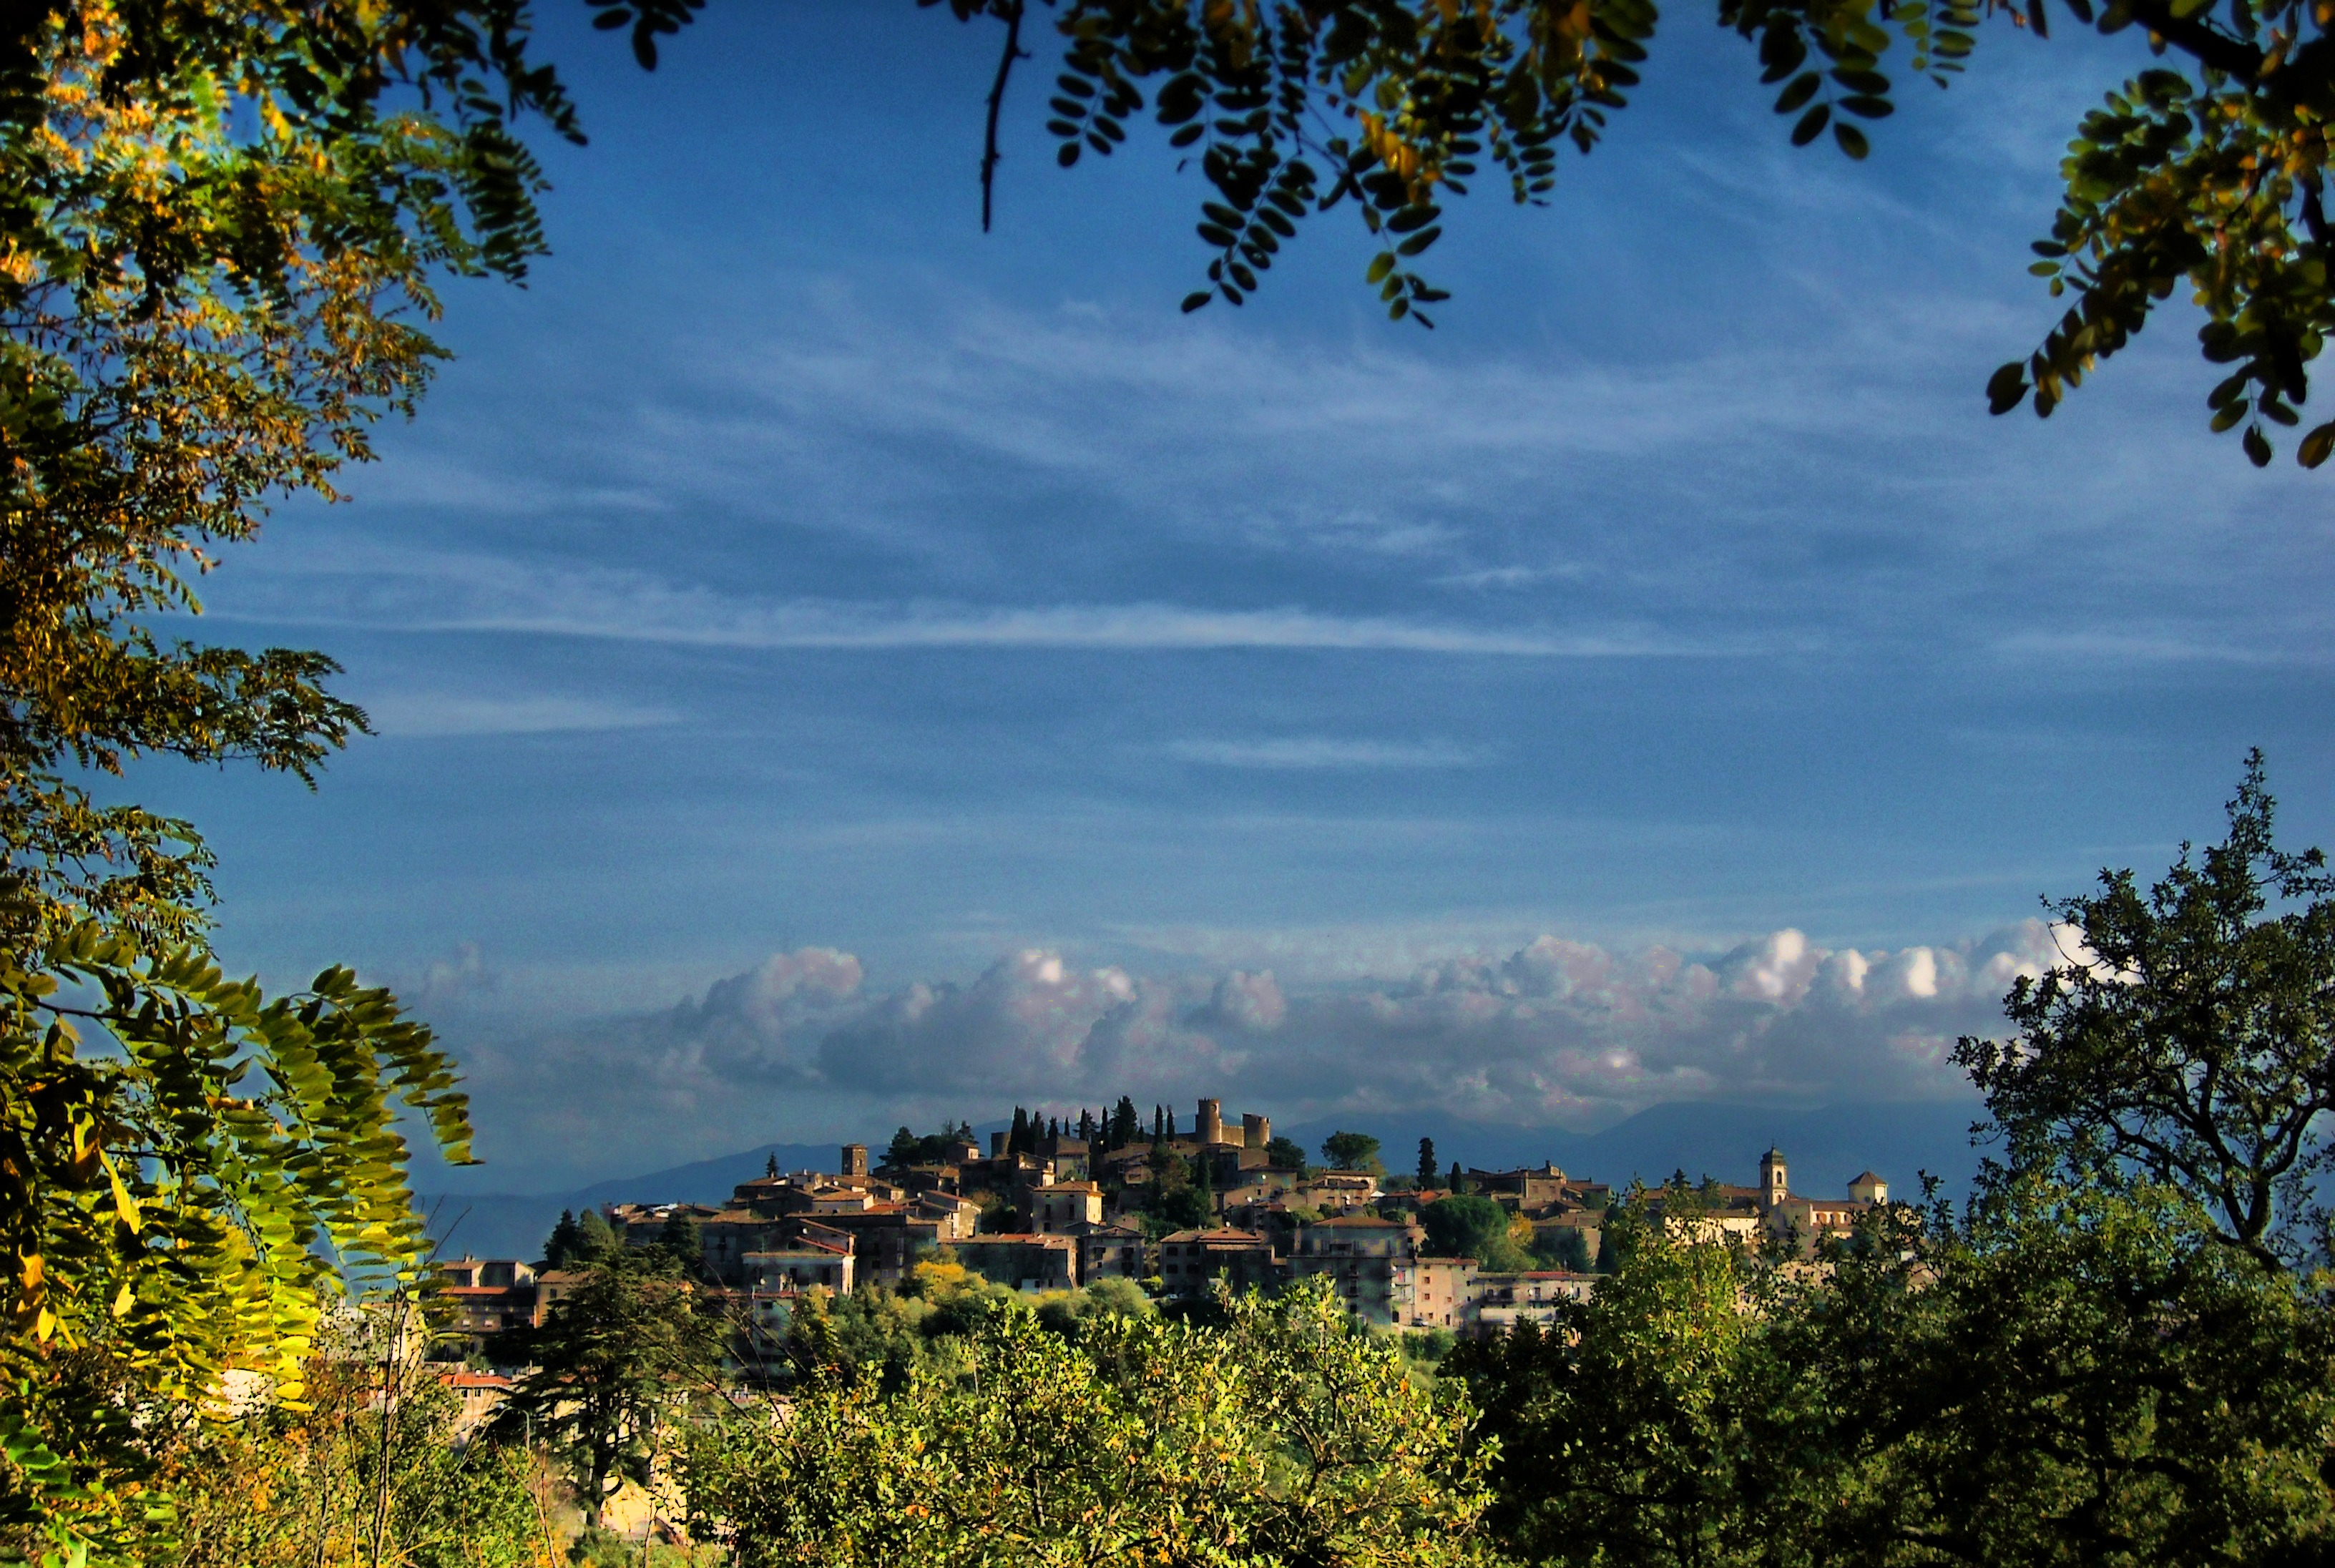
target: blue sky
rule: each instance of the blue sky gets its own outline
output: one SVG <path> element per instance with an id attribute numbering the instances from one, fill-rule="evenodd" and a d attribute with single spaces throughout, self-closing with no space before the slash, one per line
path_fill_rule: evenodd
<path id="1" fill-rule="evenodd" d="M 883 1131 L 900 1120 L 1220 1090 L 1285 1117 L 1418 1104 L 1488 1120 L 1591 1128 L 1664 1099 L 1927 1098 L 1957 1092 L 1941 1042 L 1988 1022 L 2006 976 L 2053 952 L 2035 900 L 2214 834 L 2246 745 L 2266 747 L 2294 838 L 2329 837 L 2329 491 L 2285 461 L 2259 475 L 2205 426 L 2192 318 L 2177 306 L 2051 421 L 1987 418 L 1981 386 L 2054 319 L 2024 247 L 2049 227 L 2060 145 L 2136 45 L 1993 32 L 1951 93 L 1909 85 L 1866 164 L 1787 146 L 1747 48 L 1682 11 L 1657 41 L 1644 93 L 1540 211 L 1462 202 L 1430 270 L 1454 295 L 1433 334 L 1385 323 L 1359 278 L 1371 249 L 1341 214 L 1316 220 L 1250 308 L 1177 314 L 1206 256 L 1189 230 L 1200 189 L 1155 139 L 1064 174 L 1051 166 L 1035 72 L 1015 83 L 994 234 L 979 233 L 974 172 L 993 38 L 907 5 L 715 3 L 651 77 L 555 5 L 549 38 L 583 104 L 592 145 L 548 149 L 550 256 L 526 288 L 448 287 L 449 365 L 417 423 L 388 429 L 344 508 L 287 507 L 207 586 L 208 635 L 325 647 L 383 731 L 334 763 L 317 794 L 240 773 L 144 772 L 136 787 L 204 824 L 223 857 L 222 952 L 281 983 L 342 960 L 401 986 L 471 1066 L 490 1187 L 541 1187 L 771 1140 Z"/>

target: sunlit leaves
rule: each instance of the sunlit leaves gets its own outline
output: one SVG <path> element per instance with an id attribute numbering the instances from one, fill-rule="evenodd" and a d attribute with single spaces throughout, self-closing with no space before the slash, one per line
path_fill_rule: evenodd
<path id="1" fill-rule="evenodd" d="M 2046 415 L 2100 361 L 2119 351 L 2181 285 L 2208 315 L 2199 342 L 2209 363 L 2236 367 L 2207 395 L 2209 426 L 2215 431 L 2239 431 L 2242 450 L 2257 468 L 2275 455 L 2272 430 L 2297 426 L 2309 392 L 2309 365 L 2319 354 L 2335 312 L 2328 280 L 2328 236 L 2321 204 L 2327 147 L 2324 127 L 2335 105 L 2335 40 L 2325 30 L 2332 13 L 2292 3 L 2230 8 L 2226 20 L 2207 21 L 2203 8 L 2182 0 L 2118 0 L 2097 18 L 2102 32 L 2144 24 L 2161 43 L 2197 61 L 2195 75 L 2159 67 L 2139 74 L 2087 115 L 2062 166 L 2067 195 L 2034 270 L 2073 303 L 2019 377 L 2036 412 Z M 2296 450 L 2305 468 L 2324 462 L 2329 444 L 2311 434 Z M 1989 406 L 2000 413 L 2020 402 L 2002 377 L 1990 387 Z"/>
<path id="2" fill-rule="evenodd" d="M 306 779 L 365 720 L 324 688 L 337 666 L 314 652 L 213 647 L 157 636 L 151 621 L 200 611 L 193 588 L 218 546 L 250 538 L 275 497 L 332 494 L 338 467 L 370 456 L 370 424 L 413 407 L 441 352 L 424 334 L 440 273 L 520 276 L 544 240 L 533 200 L 543 181 L 512 122 L 534 113 L 556 134 L 576 135 L 572 110 L 551 72 L 528 59 L 526 8 L 516 0 L 420 5 L 63 4 L 11 10 L 0 32 L 0 1286 L 10 1308 L 0 1408 L 48 1442 L 90 1495 L 15 1496 L 13 1515 L 87 1535 L 139 1495 L 138 1429 L 218 1408 L 230 1372 L 296 1399 L 329 1267 L 364 1287 L 410 1277 L 422 1244 L 406 1186 L 400 1114 L 420 1118 L 456 1159 L 468 1157 L 463 1101 L 428 1033 L 340 969 L 288 999 L 225 977 L 201 945 L 210 857 L 190 825 L 131 804 L 96 804 L 76 774 L 121 771 L 138 757 L 249 761 Z M 103 1372 L 100 1392 L 60 1393 L 69 1359 Z M 685 5 L 616 7 L 653 35 Z M 13 1442 L 20 1473 L 38 1456 Z"/>
<path id="3" fill-rule="evenodd" d="M 125 805 L 97 807 L 72 775 L 158 753 L 208 762 L 238 757 L 305 778 L 364 721 L 323 689 L 335 665 L 314 653 L 208 647 L 156 637 L 146 620 L 200 610 L 192 588 L 214 546 L 250 537 L 271 498 L 305 491 L 330 497 L 336 468 L 368 457 L 371 422 L 412 407 L 440 352 L 415 324 L 434 315 L 433 270 L 520 276 L 543 240 L 533 202 L 541 175 L 509 128 L 513 116 L 538 112 L 556 132 L 574 134 L 573 114 L 556 80 L 527 58 L 523 11 L 511 0 L 451 5 L 116 6 L 88 3 L 32 9 L 0 31 L 0 189 L 42 196 L 0 207 L 0 596 L 11 608 L 0 634 L 0 944 L 23 957 L 90 912 L 124 922 L 153 942 L 184 941 L 200 930 L 208 858 L 189 826 Z M 237 102 L 249 108 L 253 134 L 223 111 Z"/>
<path id="4" fill-rule="evenodd" d="M 1224 1327 L 1199 1327 L 1150 1314 L 1084 1318 L 1069 1336 L 1048 1331 L 1025 1309 L 992 1312 L 973 1328 L 949 1366 L 917 1367 L 894 1389 L 877 1379 L 819 1381 L 795 1394 L 783 1421 L 754 1409 L 703 1424 L 683 1474 L 696 1525 L 728 1546 L 741 1568 L 810 1561 L 843 1568 L 884 1564 L 1281 1563 L 1337 1568 L 1456 1568 L 1493 1560 L 1482 1534 L 1484 1460 L 1465 1451 L 1472 1413 L 1456 1383 L 1419 1388 L 1394 1347 L 1352 1324 L 1329 1292 L 1317 1283 L 1272 1301 L 1226 1299 Z"/>
<path id="5" fill-rule="evenodd" d="M 0 1376 L 46 1388 L 61 1352 L 93 1357 L 147 1408 L 199 1409 L 225 1399 L 228 1369 L 262 1379 L 270 1396 L 297 1400 L 324 1308 L 335 1290 L 382 1291 L 413 1283 L 427 1245 L 409 1190 L 400 1116 L 417 1115 L 452 1159 L 468 1159 L 466 1106 L 449 1060 L 385 992 L 363 986 L 344 969 L 327 970 L 301 995 L 268 998 L 250 981 L 231 979 L 199 947 L 147 952 L 122 932 L 91 922 L 58 938 L 35 968 L 0 963 L 0 1276 L 6 1280 L 12 1331 L 0 1344 Z M 134 1463 L 90 1451 L 88 1424 L 77 1422 L 76 1441 L 55 1447 L 136 1481 Z M 27 1395 L 0 1410 L 21 1426 L 54 1401 Z M 57 1515 L 103 1526 L 106 1511 L 73 1508 Z"/>

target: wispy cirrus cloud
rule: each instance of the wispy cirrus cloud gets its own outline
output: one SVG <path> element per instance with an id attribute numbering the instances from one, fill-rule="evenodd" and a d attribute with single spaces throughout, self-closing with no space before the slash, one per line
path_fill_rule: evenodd
<path id="1" fill-rule="evenodd" d="M 377 733 L 392 739 L 421 739 L 610 731 L 658 727 L 681 721 L 676 709 L 555 694 L 496 695 L 453 692 L 405 692 L 370 696 L 362 702 Z"/>
<path id="2" fill-rule="evenodd" d="M 1185 739 L 1166 743 L 1158 750 L 1177 760 L 1229 768 L 1269 769 L 1426 769 L 1478 767 L 1492 761 L 1496 754 L 1489 748 L 1437 740 L 1408 742 L 1315 736 L 1245 740 Z"/>
<path id="3" fill-rule="evenodd" d="M 1291 605 L 1268 608 L 1221 608 L 1169 603 L 977 605 L 935 600 L 885 601 L 750 597 L 622 569 L 560 569 L 499 557 L 336 549 L 305 560 L 290 551 L 211 613 L 214 619 L 409 634 L 495 633 L 747 649 L 1041 648 L 1138 652 L 1255 648 L 1530 658 L 1628 658 L 1722 655 L 1753 651 L 1749 640 L 1691 640 L 1630 623 L 1484 624 L 1390 615 L 1342 615 Z"/>

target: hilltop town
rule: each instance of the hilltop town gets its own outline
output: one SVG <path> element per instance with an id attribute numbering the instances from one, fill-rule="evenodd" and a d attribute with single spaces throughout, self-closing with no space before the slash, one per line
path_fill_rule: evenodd
<path id="1" fill-rule="evenodd" d="M 1323 1276 L 1358 1320 L 1379 1328 L 1478 1336 L 1553 1317 L 1561 1301 L 1587 1298 L 1597 1278 L 1611 1187 L 1554 1165 L 1512 1169 L 1439 1168 L 1425 1139 L 1416 1174 L 1389 1176 L 1372 1137 L 1340 1133 L 1324 1145 L 1332 1164 L 1316 1166 L 1262 1114 L 1227 1121 L 1216 1099 L 1201 1099 L 1186 1130 L 1161 1107 L 1146 1126 L 1124 1098 L 1114 1111 L 1043 1119 L 1022 1111 L 983 1148 L 965 1126 L 919 1137 L 903 1127 L 875 1162 L 866 1143 L 841 1144 L 832 1170 L 768 1171 L 738 1186 L 726 1205 L 611 1203 L 586 1219 L 630 1246 L 686 1244 L 707 1288 L 721 1292 L 755 1336 L 778 1337 L 813 1292 L 830 1301 L 872 1287 L 901 1288 L 920 1261 L 946 1260 L 996 1285 L 1030 1292 L 1069 1292 L 1122 1278 L 1166 1302 L 1204 1300 L 1220 1280 L 1241 1291 Z M 1759 1159 L 1756 1186 L 1705 1182 L 1691 1191 L 1697 1229 L 1752 1245 L 1770 1237 L 1809 1244 L 1890 1200 L 1884 1180 L 1867 1170 L 1839 1196 L 1811 1196 L 1791 1189 L 1785 1156 L 1773 1147 Z M 444 1294 L 478 1353 L 491 1362 L 498 1334 L 538 1324 L 576 1276 L 557 1265 L 568 1249 L 555 1237 L 545 1260 L 463 1258 L 441 1265 Z"/>

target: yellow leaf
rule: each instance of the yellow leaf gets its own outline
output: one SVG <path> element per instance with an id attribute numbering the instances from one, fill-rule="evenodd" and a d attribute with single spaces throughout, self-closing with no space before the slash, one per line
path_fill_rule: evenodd
<path id="1" fill-rule="evenodd" d="M 101 1156 L 111 1182 L 116 1212 L 122 1224 L 134 1232 L 141 1226 L 141 1217 L 139 1206 L 126 1186 L 110 1157 Z"/>

